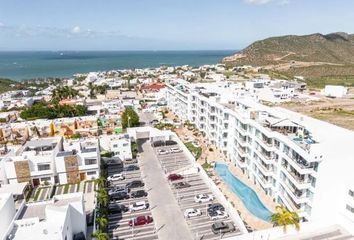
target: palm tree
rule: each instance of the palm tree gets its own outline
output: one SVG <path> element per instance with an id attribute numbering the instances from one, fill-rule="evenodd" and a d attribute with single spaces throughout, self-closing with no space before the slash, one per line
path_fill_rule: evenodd
<path id="1" fill-rule="evenodd" d="M 108 224 L 108 219 L 105 217 L 98 217 L 96 218 L 96 222 L 99 226 L 101 231 L 102 230 L 105 230 L 107 228 Z"/>
<path id="2" fill-rule="evenodd" d="M 108 205 L 109 197 L 106 189 L 101 188 L 96 191 L 98 193 L 97 200 L 100 205 L 104 207 L 106 207 Z"/>
<path id="3" fill-rule="evenodd" d="M 106 233 L 100 230 L 97 231 L 93 233 L 92 234 L 91 236 L 97 240 L 107 240 L 109 239 L 109 235 Z"/>
<path id="4" fill-rule="evenodd" d="M 95 182 L 98 186 L 98 188 L 104 188 L 106 185 L 107 180 L 103 177 L 99 177 L 101 178 L 97 178 L 95 181 Z"/>
<path id="5" fill-rule="evenodd" d="M 286 207 L 282 205 L 278 205 L 276 208 L 276 210 L 277 212 L 272 215 L 271 218 L 271 222 L 272 222 L 274 226 L 283 226 L 283 230 L 285 234 L 287 231 L 287 225 L 294 225 L 296 230 L 299 231 L 300 229 L 300 219 L 299 215 L 295 212 L 293 212 L 289 211 Z"/>
<path id="6" fill-rule="evenodd" d="M 107 208 L 97 208 L 96 211 L 97 216 L 103 217 L 101 216 L 107 216 L 108 212 Z"/>

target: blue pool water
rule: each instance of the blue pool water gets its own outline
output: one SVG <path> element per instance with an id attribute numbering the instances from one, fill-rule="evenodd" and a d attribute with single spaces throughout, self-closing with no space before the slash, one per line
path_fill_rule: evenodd
<path id="1" fill-rule="evenodd" d="M 215 170 L 220 177 L 221 177 L 231 190 L 234 193 L 240 198 L 247 209 L 255 216 L 265 221 L 270 221 L 271 213 L 263 204 L 260 200 L 255 191 L 242 182 L 229 171 L 228 166 L 222 163 L 216 163 Z"/>

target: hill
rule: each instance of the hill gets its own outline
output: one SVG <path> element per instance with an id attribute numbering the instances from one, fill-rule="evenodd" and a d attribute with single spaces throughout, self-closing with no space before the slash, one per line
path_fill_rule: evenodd
<path id="1" fill-rule="evenodd" d="M 18 82 L 8 79 L 6 79 L 0 78 L 0 94 L 5 92 L 8 91 L 16 89 L 14 87 L 14 86 L 18 86 L 19 84 Z"/>
<path id="2" fill-rule="evenodd" d="M 302 36 L 291 35 L 278 37 L 273 37 L 255 42 L 241 51 L 229 57 L 224 58 L 224 62 L 228 65 L 232 66 L 243 65 L 249 65 L 261 67 L 266 70 L 278 71 L 292 75 L 301 75 L 309 79 L 313 79 L 327 77 L 347 77 L 354 76 L 354 35 L 340 32 L 324 35 L 319 33 Z"/>

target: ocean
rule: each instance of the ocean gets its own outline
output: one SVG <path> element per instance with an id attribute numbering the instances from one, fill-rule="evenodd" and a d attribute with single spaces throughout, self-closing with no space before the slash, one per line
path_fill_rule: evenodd
<path id="1" fill-rule="evenodd" d="M 213 64 L 221 62 L 222 58 L 233 54 L 236 50 L 209 50 L 207 51 L 65 51 L 61 52 L 57 51 L 45 51 L 33 52 L 29 51 L 21 52 L 0 52 L 0 78 L 7 78 L 18 81 L 27 79 L 53 77 L 70 77 L 76 73 L 85 73 L 93 71 L 101 71 L 117 69 L 127 69 L 153 67 L 158 67 L 162 65 L 172 66 L 185 65 L 197 66 L 205 64 Z"/>

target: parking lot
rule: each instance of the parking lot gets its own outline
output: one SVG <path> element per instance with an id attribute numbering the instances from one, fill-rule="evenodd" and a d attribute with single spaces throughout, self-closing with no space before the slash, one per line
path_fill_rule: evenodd
<path id="1" fill-rule="evenodd" d="M 217 199 L 206 203 L 195 203 L 194 197 L 199 194 L 212 194 L 210 189 L 198 173 L 191 174 L 183 175 L 183 179 L 170 182 L 170 186 L 183 214 L 188 209 L 195 209 L 200 211 L 201 216 L 190 217 L 186 219 L 189 228 L 193 235 L 193 239 L 216 239 L 225 238 L 237 235 L 241 233 L 236 227 L 235 231 L 233 232 L 222 234 L 214 234 L 211 229 L 212 224 L 218 221 L 222 221 L 226 223 L 232 223 L 232 221 L 226 212 L 226 218 L 218 220 L 211 220 L 207 214 L 208 204 L 213 203 L 217 203 Z M 179 146 L 175 145 L 173 146 L 165 146 L 155 147 L 155 152 L 162 167 L 167 175 L 170 173 L 179 169 L 185 169 L 192 165 L 191 164 L 183 152 L 171 153 L 170 149 Z M 191 186 L 185 188 L 177 189 L 173 185 L 179 182 L 187 183 Z M 162 149 L 167 151 L 159 151 Z"/>
<path id="2" fill-rule="evenodd" d="M 117 213 L 109 214 L 109 220 L 108 231 L 110 235 L 110 239 L 125 239 L 146 240 L 150 240 L 157 239 L 154 223 L 138 226 L 131 227 L 128 225 L 128 221 L 136 217 L 141 216 L 151 215 L 150 209 L 133 212 L 128 211 L 123 213 Z M 108 176 L 118 173 L 124 173 L 126 179 L 122 180 L 114 180 L 111 182 L 111 186 L 119 187 L 120 186 L 124 187 L 128 183 L 134 180 L 140 180 L 144 181 L 140 170 L 130 171 L 124 171 L 122 166 L 108 166 Z M 132 198 L 121 200 L 114 200 L 109 203 L 117 203 L 125 205 L 127 207 L 132 204 L 137 202 L 144 201 L 148 203 L 147 197 L 142 197 L 138 198 Z M 144 187 L 135 188 L 130 191 L 144 190 L 148 193 L 150 191 Z M 139 166 L 139 163 L 135 164 L 125 164 L 124 167 L 131 165 L 135 165 Z"/>

